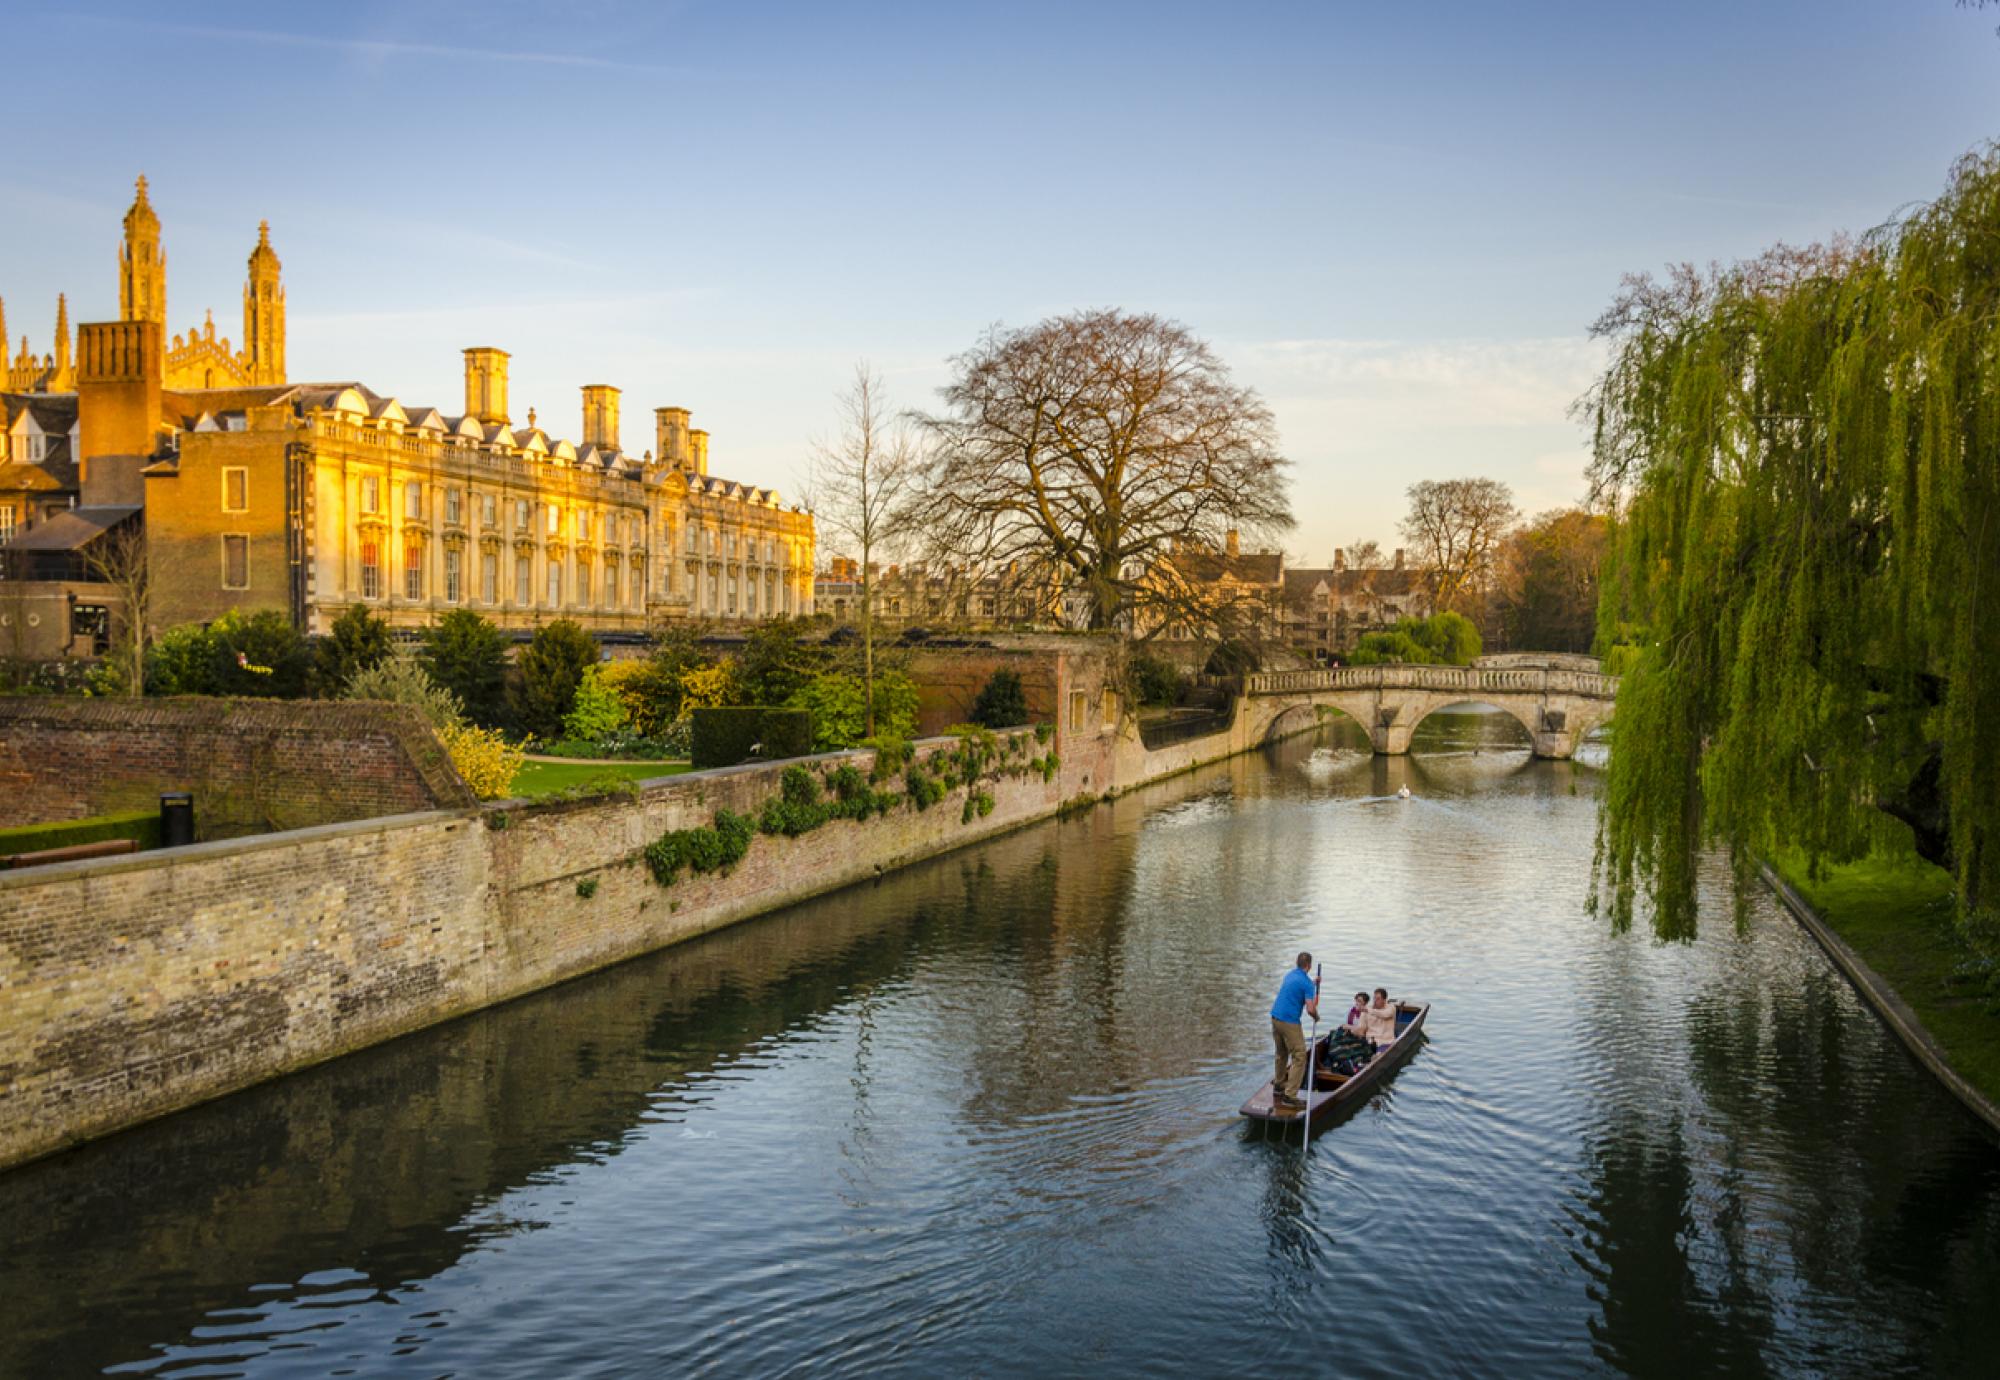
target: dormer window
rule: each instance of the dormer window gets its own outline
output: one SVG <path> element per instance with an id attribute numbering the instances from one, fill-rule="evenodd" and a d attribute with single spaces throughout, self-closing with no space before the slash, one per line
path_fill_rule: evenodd
<path id="1" fill-rule="evenodd" d="M 24 443 L 24 460 L 29 463 L 39 463 L 44 460 L 46 453 L 46 438 L 40 434 L 30 433 L 23 437 Z"/>

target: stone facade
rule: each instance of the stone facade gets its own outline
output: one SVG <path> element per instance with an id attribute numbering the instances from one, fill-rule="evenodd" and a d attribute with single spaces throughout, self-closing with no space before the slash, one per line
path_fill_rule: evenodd
<path id="1" fill-rule="evenodd" d="M 474 800 L 420 716 L 406 705 L 181 698 L 151 700 L 0 697 L 0 828 L 157 807 L 160 792 L 185 790 L 194 793 L 198 838 L 225 838 L 339 821 L 471 805 Z"/>
<path id="2" fill-rule="evenodd" d="M 152 582 L 150 630 L 210 620 L 230 609 L 283 611 L 306 633 L 324 632 L 347 608 L 363 603 L 400 628 L 417 629 L 451 608 L 470 608 L 522 636 L 550 618 L 572 618 L 600 636 L 638 638 L 660 620 L 683 617 L 728 622 L 812 613 L 813 519 L 770 488 L 710 474 L 708 437 L 680 406 L 654 410 L 654 449 L 632 454 L 620 444 L 620 390 L 602 382 L 582 387 L 582 441 L 574 442 L 510 417 L 507 351 L 485 346 L 466 349 L 463 410 L 403 403 L 356 382 L 287 383 L 284 288 L 266 225 L 248 262 L 241 351 L 205 327 L 165 340 L 165 253 L 142 179 L 120 249 L 120 321 L 82 325 L 72 363 L 66 302 L 60 304 L 57 350 L 17 366 L 0 359 L 0 582 L 92 579 L 87 553 L 121 525 L 143 528 Z M 64 655 L 78 644 L 76 627 L 31 638 L 34 656 Z"/>

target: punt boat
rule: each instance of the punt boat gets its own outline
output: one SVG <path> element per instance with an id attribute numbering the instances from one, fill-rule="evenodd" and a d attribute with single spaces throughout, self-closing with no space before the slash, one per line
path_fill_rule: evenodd
<path id="1" fill-rule="evenodd" d="M 1331 1050 L 1336 1046 L 1339 1027 L 1318 1038 L 1312 1050 L 1313 1086 L 1300 1092 L 1307 1105 L 1304 1112 L 1275 1110 L 1272 1098 L 1274 1086 L 1269 1080 L 1241 1107 L 1241 1115 L 1250 1120 L 1288 1126 L 1325 1116 L 1342 1106 L 1356 1105 L 1376 1086 L 1387 1080 L 1416 1050 L 1430 1004 L 1397 1001 L 1397 1037 L 1351 1074 L 1338 1071 Z"/>

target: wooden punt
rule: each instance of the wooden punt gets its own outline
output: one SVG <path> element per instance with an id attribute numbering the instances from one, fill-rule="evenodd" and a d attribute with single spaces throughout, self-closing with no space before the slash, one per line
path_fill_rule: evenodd
<path id="1" fill-rule="evenodd" d="M 1417 1049 L 1430 1004 L 1401 1001 L 1397 1002 L 1397 1038 L 1377 1052 L 1369 1062 L 1349 1077 L 1323 1066 L 1327 1046 L 1334 1032 L 1321 1035 L 1313 1052 L 1315 1087 L 1301 1093 L 1307 1105 L 1304 1111 L 1279 1112 L 1273 1108 L 1273 1084 L 1268 1081 L 1241 1107 L 1241 1115 L 1251 1120 L 1290 1126 L 1321 1118 L 1343 1106 L 1359 1103 L 1372 1088 L 1385 1081 Z"/>

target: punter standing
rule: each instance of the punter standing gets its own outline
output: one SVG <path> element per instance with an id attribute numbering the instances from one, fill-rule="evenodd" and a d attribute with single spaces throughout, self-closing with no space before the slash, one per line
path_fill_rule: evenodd
<path id="1" fill-rule="evenodd" d="M 1276 1059 L 1273 1086 L 1273 1103 L 1275 1107 L 1303 1108 L 1304 1104 L 1298 1096 L 1298 1089 L 1306 1071 L 1307 1047 L 1301 1023 L 1302 1014 L 1309 1014 L 1317 1021 L 1317 991 L 1309 972 L 1312 961 L 1310 953 L 1300 952 L 1294 969 L 1282 980 L 1271 1014 Z"/>

